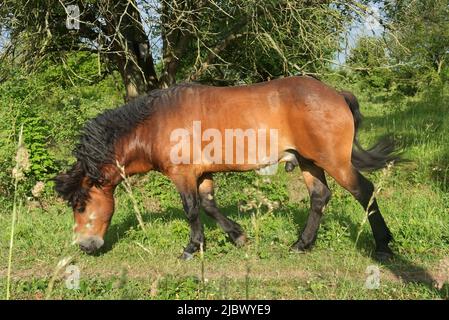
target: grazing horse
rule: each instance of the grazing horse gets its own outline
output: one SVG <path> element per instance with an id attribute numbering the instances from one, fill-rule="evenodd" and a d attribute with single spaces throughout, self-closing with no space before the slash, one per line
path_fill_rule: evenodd
<path id="1" fill-rule="evenodd" d="M 184 84 L 161 90 L 155 90 L 119 108 L 107 111 L 87 123 L 73 154 L 77 160 L 71 169 L 55 178 L 55 189 L 73 207 L 75 223 L 74 229 L 76 241 L 84 252 L 91 253 L 101 247 L 114 211 L 114 190 L 124 177 L 156 170 L 167 176 L 177 188 L 191 229 L 190 239 L 180 258 L 190 259 L 205 241 L 199 216 L 201 205 L 206 214 L 213 218 L 237 245 L 241 245 L 247 240 L 240 225 L 220 213 L 214 198 L 213 172 L 221 172 L 259 170 L 284 161 L 287 172 L 299 165 L 310 195 L 311 207 L 306 226 L 292 249 L 303 251 L 311 248 L 315 241 L 323 211 L 331 196 L 325 176 L 325 171 L 355 197 L 369 215 L 368 219 L 374 236 L 377 256 L 391 256 L 392 252 L 388 246 L 392 236 L 382 216 L 373 194 L 374 186 L 359 172 L 379 169 L 398 159 L 390 139 L 382 139 L 369 150 L 363 149 L 355 137 L 361 118 L 357 99 L 349 92 L 339 92 L 313 77 L 289 77 L 246 86 L 216 87 L 194 84 Z M 232 146 L 229 153 L 229 144 L 215 141 L 213 151 L 198 153 L 198 147 L 207 149 L 206 143 L 212 144 L 211 135 L 225 136 L 230 128 L 246 133 L 248 144 Z M 255 149 L 250 145 L 251 131 L 256 132 L 261 141 L 269 139 L 260 133 L 261 129 L 275 131 L 274 139 L 269 141 L 270 157 L 251 157 Z"/>

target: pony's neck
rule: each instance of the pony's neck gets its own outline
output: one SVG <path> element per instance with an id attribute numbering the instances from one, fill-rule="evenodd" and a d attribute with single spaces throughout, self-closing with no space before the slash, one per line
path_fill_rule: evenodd
<path id="1" fill-rule="evenodd" d="M 135 133 L 128 136 L 117 143 L 115 151 L 116 151 L 116 156 L 117 164 L 120 170 L 126 174 L 126 176 L 130 176 L 135 174 L 144 173 L 149 171 L 153 169 L 153 166 L 151 162 L 150 147 L 146 141 L 141 138 L 142 134 L 141 130 L 137 129 Z"/>

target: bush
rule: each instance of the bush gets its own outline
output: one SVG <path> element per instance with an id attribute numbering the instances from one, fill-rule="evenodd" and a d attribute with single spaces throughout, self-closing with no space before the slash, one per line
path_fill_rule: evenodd
<path id="1" fill-rule="evenodd" d="M 49 180 L 60 170 L 73 161 L 71 154 L 81 128 L 86 121 L 105 109 L 115 107 L 123 103 L 121 91 L 117 89 L 114 78 L 117 75 L 109 75 L 103 79 L 99 79 L 95 56 L 90 56 L 83 53 L 74 53 L 67 56 L 66 67 L 55 64 L 50 60 L 44 62 L 42 68 L 31 74 L 19 68 L 7 70 L 8 79 L 0 84 L 0 196 L 7 198 L 11 197 L 12 185 L 11 171 L 13 167 L 19 129 L 23 123 L 24 129 L 24 141 L 29 153 L 31 165 L 29 170 L 26 174 L 26 180 L 21 184 L 22 194 L 30 195 L 30 190 L 37 181 L 43 181 L 50 185 Z"/>

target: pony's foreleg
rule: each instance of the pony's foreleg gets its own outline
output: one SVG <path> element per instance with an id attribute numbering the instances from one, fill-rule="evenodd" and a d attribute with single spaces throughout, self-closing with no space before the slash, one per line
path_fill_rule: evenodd
<path id="1" fill-rule="evenodd" d="M 200 250 L 201 246 L 204 246 L 205 238 L 202 224 L 199 217 L 200 210 L 199 197 L 197 190 L 197 178 L 193 176 L 189 175 L 175 174 L 177 175 L 170 175 L 180 194 L 184 210 L 187 216 L 191 231 L 189 242 L 180 258 L 184 260 L 188 260 L 192 258 L 194 253 Z"/>
<path id="2" fill-rule="evenodd" d="M 214 196 L 213 180 L 211 174 L 205 174 L 200 178 L 198 190 L 201 201 L 202 206 L 207 215 L 214 219 L 218 224 L 229 236 L 236 245 L 239 246 L 243 245 L 246 241 L 246 237 L 243 230 L 239 224 L 233 221 L 222 214 L 217 207 Z"/>
<path id="3" fill-rule="evenodd" d="M 324 209 L 330 198 L 331 193 L 328 187 L 323 169 L 320 168 L 310 162 L 300 161 L 299 165 L 303 174 L 304 180 L 309 192 L 311 205 L 310 211 L 306 225 L 297 242 L 292 247 L 293 250 L 304 251 L 311 248 L 314 245 Z"/>

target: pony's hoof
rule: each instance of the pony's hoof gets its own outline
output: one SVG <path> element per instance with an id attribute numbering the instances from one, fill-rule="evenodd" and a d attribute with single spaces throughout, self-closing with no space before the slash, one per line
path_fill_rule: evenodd
<path id="1" fill-rule="evenodd" d="M 181 260 L 188 261 L 192 259 L 193 259 L 193 254 L 189 253 L 184 251 L 180 257 L 179 257 Z"/>
<path id="2" fill-rule="evenodd" d="M 379 262 L 388 262 L 392 260 L 394 256 L 393 252 L 388 248 L 388 251 L 376 251 L 374 254 L 374 259 Z"/>
<path id="3" fill-rule="evenodd" d="M 301 241 L 298 241 L 295 243 L 290 247 L 291 251 L 299 253 L 305 253 L 310 250 L 310 246 L 309 246 L 305 244 Z"/>
<path id="4" fill-rule="evenodd" d="M 238 247 L 243 247 L 247 242 L 247 238 L 245 234 L 241 234 L 241 235 L 237 237 L 234 241 L 235 245 Z"/>
<path id="5" fill-rule="evenodd" d="M 380 245 L 376 247 L 376 250 L 374 254 L 374 259 L 380 262 L 387 262 L 391 260 L 394 256 L 394 255 L 393 251 L 389 248 L 388 244 L 384 244 L 386 245 Z"/>

